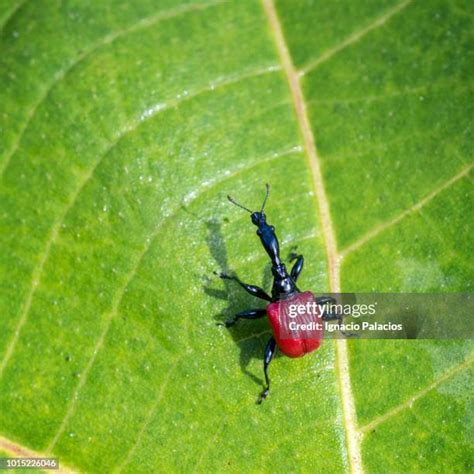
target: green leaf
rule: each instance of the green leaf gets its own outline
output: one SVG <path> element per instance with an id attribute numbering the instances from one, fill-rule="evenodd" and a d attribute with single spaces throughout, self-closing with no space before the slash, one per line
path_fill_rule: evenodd
<path id="1" fill-rule="evenodd" d="M 326 341 L 318 352 L 297 361 L 278 356 L 271 365 L 272 391 L 263 406 L 254 405 L 262 386 L 261 358 L 270 329 L 266 321 L 244 322 L 229 331 L 214 325 L 238 311 L 261 306 L 233 285 L 216 280 L 213 270 L 234 270 L 246 281 L 269 287 L 271 276 L 268 260 L 245 213 L 227 203 L 227 192 L 253 208 L 262 201 L 265 181 L 273 186 L 266 213 L 277 229 L 285 258 L 295 245 L 307 257 L 300 286 L 315 291 L 472 292 L 472 85 L 472 6 L 462 1 L 313 2 L 309 0 L 177 2 L 173 0 L 36 2 L 4 1 L 0 7 L 0 171 L 1 264 L 0 333 L 0 451 L 58 457 L 63 468 L 88 472 L 287 472 L 468 472 L 473 464 L 472 341 Z"/>

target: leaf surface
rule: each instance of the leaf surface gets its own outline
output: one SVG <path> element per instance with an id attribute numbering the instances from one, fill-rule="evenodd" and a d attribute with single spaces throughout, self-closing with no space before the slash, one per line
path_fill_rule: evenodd
<path id="1" fill-rule="evenodd" d="M 212 276 L 215 270 L 235 270 L 245 281 L 269 287 L 272 273 L 247 215 L 226 202 L 228 192 L 253 209 L 262 201 L 265 181 L 273 186 L 266 214 L 279 233 L 284 258 L 295 246 L 307 257 L 300 286 L 319 292 L 330 290 L 403 292 L 472 291 L 472 98 L 470 80 L 472 68 L 472 7 L 462 2 L 312 2 L 308 0 L 198 2 L 105 0 L 100 2 L 3 2 L 0 11 L 0 102 L 1 237 L 0 360 L 0 434 L 11 442 L 41 454 L 55 456 L 69 469 L 91 472 L 212 471 L 411 472 L 467 472 L 473 464 L 472 345 L 471 341 L 327 341 L 316 354 L 295 361 L 278 356 L 271 365 L 272 393 L 260 408 L 253 404 L 262 386 L 261 359 L 270 328 L 265 320 L 241 324 L 228 331 L 214 325 L 238 311 L 263 305 Z"/>

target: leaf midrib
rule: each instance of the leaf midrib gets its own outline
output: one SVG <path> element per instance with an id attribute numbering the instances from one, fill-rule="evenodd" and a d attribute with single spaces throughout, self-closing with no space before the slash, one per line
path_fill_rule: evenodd
<path id="1" fill-rule="evenodd" d="M 313 180 L 315 194 L 319 211 L 319 218 L 325 243 L 328 262 L 329 290 L 334 293 L 340 292 L 340 269 L 334 229 L 331 219 L 328 200 L 326 194 L 318 155 L 313 134 L 308 117 L 300 80 L 302 74 L 298 73 L 293 64 L 273 0 L 263 0 L 263 5 L 278 53 L 286 76 L 293 100 L 294 107 L 297 119 L 304 142 Z M 342 404 L 346 439 L 346 446 L 348 450 L 351 471 L 356 474 L 362 473 L 362 463 L 357 425 L 354 399 L 352 393 L 349 369 L 349 360 L 346 340 L 341 339 L 336 342 L 337 354 L 337 373 Z"/>

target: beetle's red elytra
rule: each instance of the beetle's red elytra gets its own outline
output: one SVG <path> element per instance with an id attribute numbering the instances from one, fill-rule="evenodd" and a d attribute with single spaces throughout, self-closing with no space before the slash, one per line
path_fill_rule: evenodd
<path id="1" fill-rule="evenodd" d="M 308 310 L 308 302 L 312 307 L 312 303 L 316 304 L 316 300 L 314 296 L 311 292 L 307 291 L 302 293 L 298 293 L 286 300 L 282 300 L 270 303 L 266 309 L 268 318 L 272 327 L 272 331 L 278 347 L 283 354 L 289 357 L 294 358 L 301 357 L 318 349 L 321 345 L 324 333 L 324 326 L 321 320 L 321 313 Z M 304 312 L 301 312 L 296 315 L 292 315 L 290 310 L 291 306 L 296 306 L 305 308 Z"/>

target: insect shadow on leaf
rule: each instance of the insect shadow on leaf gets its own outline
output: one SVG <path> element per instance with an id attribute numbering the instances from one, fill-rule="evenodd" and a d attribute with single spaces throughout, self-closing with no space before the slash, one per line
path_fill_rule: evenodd
<path id="1" fill-rule="evenodd" d="M 242 372 L 259 385 L 264 386 L 264 381 L 248 370 L 248 366 L 253 357 L 261 361 L 263 349 L 271 331 L 266 318 L 253 321 L 249 324 L 244 321 L 237 325 L 227 329 L 240 350 L 240 365 Z M 247 294 L 229 280 L 214 279 L 208 279 L 204 285 L 204 292 L 214 298 L 227 301 L 228 305 L 223 311 L 215 316 L 217 330 L 227 330 L 223 327 L 217 327 L 233 317 L 239 311 L 253 307 L 264 307 L 258 300 Z M 206 221 L 208 231 L 206 240 L 211 254 L 217 265 L 216 271 L 234 274 L 236 272 L 229 271 L 227 251 L 222 231 L 222 223 L 216 219 Z M 264 268 L 262 275 L 262 287 L 267 288 L 271 286 L 272 278 L 270 262 Z M 220 286 L 224 281 L 225 290 L 213 288 L 218 281 Z"/>

